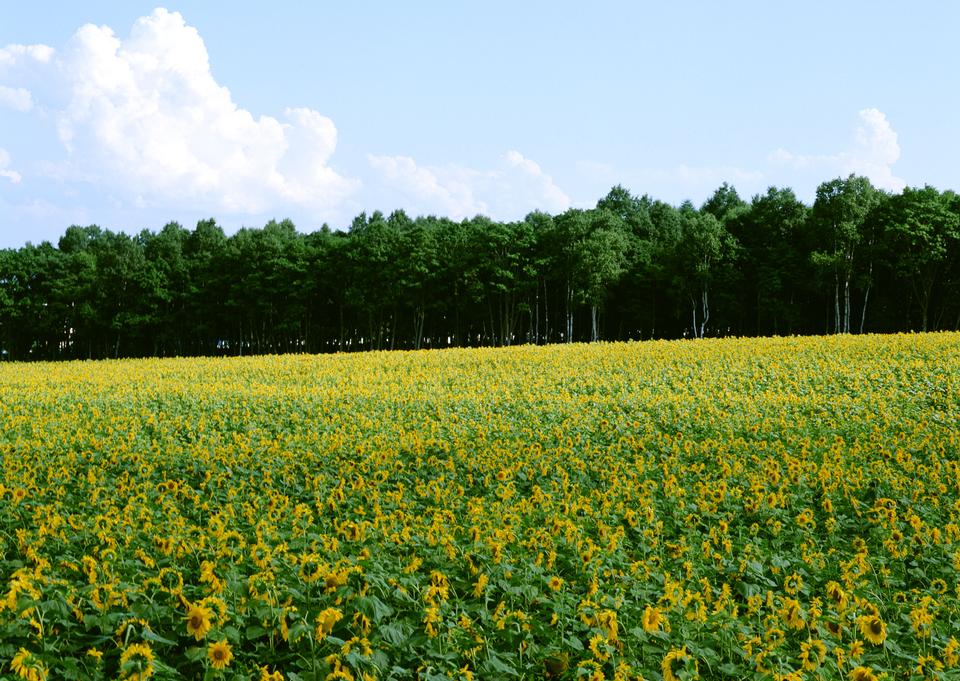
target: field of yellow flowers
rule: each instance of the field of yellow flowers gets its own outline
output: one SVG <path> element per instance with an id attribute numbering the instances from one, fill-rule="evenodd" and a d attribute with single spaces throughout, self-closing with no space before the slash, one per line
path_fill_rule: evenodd
<path id="1" fill-rule="evenodd" d="M 960 334 L 720 340 L 307 356 L 0 365 L 0 677 L 29 679 L 651 679 L 845 679 L 958 678 L 960 653 Z"/>

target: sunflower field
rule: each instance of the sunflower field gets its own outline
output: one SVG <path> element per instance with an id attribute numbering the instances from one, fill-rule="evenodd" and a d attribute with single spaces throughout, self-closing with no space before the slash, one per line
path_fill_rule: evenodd
<path id="1" fill-rule="evenodd" d="M 9 679 L 579 679 L 960 679 L 960 334 L 656 342 L 314 356 L 0 364 L 0 678 Z"/>

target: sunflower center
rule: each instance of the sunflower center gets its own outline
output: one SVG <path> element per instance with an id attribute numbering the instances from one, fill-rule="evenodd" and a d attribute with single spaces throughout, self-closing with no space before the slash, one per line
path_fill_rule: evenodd
<path id="1" fill-rule="evenodd" d="M 872 634 L 876 635 L 880 635 L 882 632 L 882 623 L 877 619 L 873 619 L 870 624 L 870 630 Z"/>
<path id="2" fill-rule="evenodd" d="M 201 615 L 196 614 L 191 617 L 189 622 L 191 627 L 195 629 L 201 628 L 203 623 L 203 619 Z"/>

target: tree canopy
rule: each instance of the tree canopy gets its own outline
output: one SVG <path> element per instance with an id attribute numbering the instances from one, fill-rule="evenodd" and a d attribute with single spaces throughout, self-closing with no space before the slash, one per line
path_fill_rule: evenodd
<path id="1" fill-rule="evenodd" d="M 804 205 L 789 188 L 773 188 L 746 201 L 725 183 L 701 206 L 673 206 L 616 186 L 591 209 L 571 209 L 557 216 L 534 211 L 521 220 L 502 222 L 479 216 L 459 222 L 436 216 L 409 217 L 405 212 L 359 214 L 345 232 L 324 228 L 305 235 L 287 219 L 226 235 L 214 219 L 200 221 L 191 231 L 176 223 L 134 235 L 88 226 L 69 226 L 58 242 L 0 250 L 0 357 L 15 360 L 341 351 L 737 335 L 808 334 L 949 329 L 960 328 L 960 197 L 925 186 L 893 195 L 877 189 L 866 178 L 853 175 L 821 183 L 812 206 Z"/>

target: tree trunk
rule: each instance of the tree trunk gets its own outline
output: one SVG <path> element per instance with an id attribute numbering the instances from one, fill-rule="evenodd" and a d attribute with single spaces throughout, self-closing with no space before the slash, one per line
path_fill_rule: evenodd
<path id="1" fill-rule="evenodd" d="M 851 300 L 850 283 L 850 276 L 848 273 L 844 283 L 844 308 L 843 333 L 848 334 L 850 333 Z"/>
<path id="2" fill-rule="evenodd" d="M 840 320 L 840 313 L 839 280 L 839 274 L 835 272 L 835 295 L 834 304 L 835 320 L 834 333 L 841 333 Z"/>
<path id="3" fill-rule="evenodd" d="M 544 279 L 544 342 L 549 344 L 550 337 L 549 314 L 549 297 L 547 287 L 546 279 Z"/>
<path id="4" fill-rule="evenodd" d="M 864 296 L 863 305 L 859 329 L 860 334 L 864 334 L 865 322 L 870 292 L 872 285 L 872 275 L 867 284 Z M 872 273 L 872 262 L 871 264 L 871 275 Z"/>
<path id="5" fill-rule="evenodd" d="M 421 349 L 424 324 L 425 320 L 425 310 L 422 304 L 416 307 L 414 315 L 415 350 Z"/>
<path id="6" fill-rule="evenodd" d="M 599 337 L 598 334 L 598 308 L 596 304 L 591 305 L 591 342 L 597 342 Z"/>
<path id="7" fill-rule="evenodd" d="M 532 336 L 534 345 L 539 345 L 539 326 L 540 310 L 539 306 L 540 294 L 539 282 L 536 288 L 533 310 L 534 308 L 533 331 Z"/>
<path id="8" fill-rule="evenodd" d="M 710 312 L 708 294 L 708 290 L 706 286 L 702 289 L 702 318 L 699 337 L 704 339 L 706 326 L 709 321 L 710 316 Z"/>
<path id="9" fill-rule="evenodd" d="M 697 303 L 695 298 L 692 294 L 688 297 L 690 298 L 692 313 L 692 323 L 691 334 L 695 337 L 697 337 Z"/>

